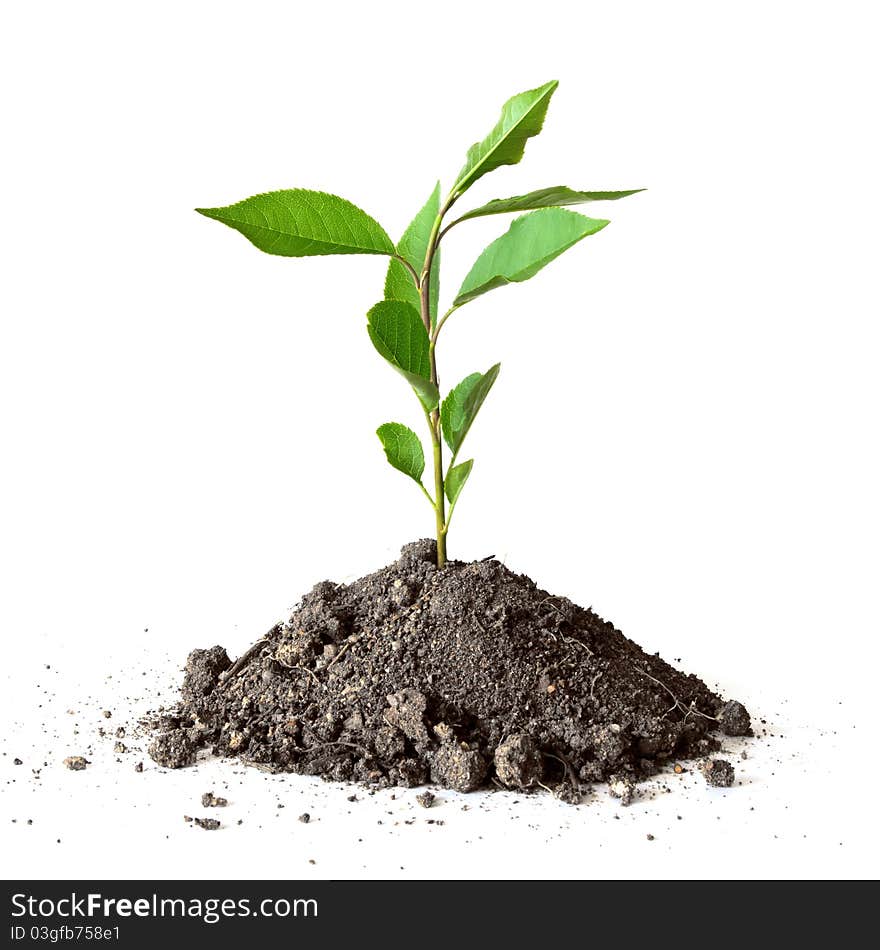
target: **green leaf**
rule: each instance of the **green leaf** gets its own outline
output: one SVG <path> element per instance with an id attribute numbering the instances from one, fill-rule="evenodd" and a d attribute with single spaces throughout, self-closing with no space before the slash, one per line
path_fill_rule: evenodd
<path id="1" fill-rule="evenodd" d="M 471 472 L 473 465 L 472 459 L 455 466 L 448 471 L 445 481 L 445 493 L 450 505 L 454 505 Z"/>
<path id="2" fill-rule="evenodd" d="M 467 377 L 448 393 L 441 406 L 441 424 L 444 438 L 453 454 L 457 454 L 477 414 L 500 372 L 500 364 L 495 364 L 485 374 L 475 373 Z"/>
<path id="3" fill-rule="evenodd" d="M 608 224 L 608 220 L 594 219 L 560 208 L 547 208 L 524 215 L 514 220 L 507 232 L 493 242 L 481 253 L 463 282 L 454 303 L 459 306 L 495 288 L 513 282 L 522 282 L 533 276 L 554 259 L 585 237 L 599 231 Z"/>
<path id="4" fill-rule="evenodd" d="M 424 265 L 430 234 L 440 209 L 440 183 L 438 182 L 430 197 L 407 228 L 397 246 L 397 253 L 402 257 L 420 274 Z M 421 303 L 419 291 L 416 287 L 410 274 L 400 261 L 392 259 L 389 263 L 385 284 L 385 298 L 405 301 L 420 310 Z M 439 294 L 439 261 L 440 253 L 438 248 L 433 258 L 429 287 L 431 318 L 432 325 L 436 320 Z"/>
<path id="5" fill-rule="evenodd" d="M 565 186 L 556 186 L 534 191 L 524 195 L 501 199 L 495 199 L 457 218 L 452 224 L 456 224 L 469 219 L 503 213 L 537 210 L 542 208 L 567 206 L 596 201 L 617 200 L 640 192 L 645 189 L 639 189 L 620 191 L 575 191 Z"/>
<path id="6" fill-rule="evenodd" d="M 377 303 L 368 313 L 368 332 L 373 343 L 379 353 L 410 382 L 427 413 L 438 407 L 439 391 L 430 378 L 431 372 L 428 335 L 417 311 L 408 303 L 395 300 L 387 300 Z"/>
<path id="7" fill-rule="evenodd" d="M 539 87 L 514 96 L 504 104 L 498 122 L 486 138 L 475 144 L 468 150 L 466 163 L 460 172 L 453 190 L 453 195 L 459 195 L 485 174 L 503 165 L 517 164 L 522 158 L 527 140 L 541 131 L 550 99 L 559 82 L 554 80 Z"/>
<path id="8" fill-rule="evenodd" d="M 355 205 L 337 196 L 303 189 L 291 189 L 256 195 L 227 207 L 195 209 L 201 214 L 219 221 L 239 231 L 261 250 L 271 254 L 292 257 L 338 254 L 371 254 L 394 255 L 395 249 L 389 236 L 375 220 Z"/>
<path id="9" fill-rule="evenodd" d="M 381 425 L 377 430 L 377 435 L 381 442 L 389 463 L 396 469 L 402 472 L 421 484 L 421 479 L 425 466 L 425 461 L 422 445 L 416 434 L 408 427 L 399 423 L 391 422 Z"/>

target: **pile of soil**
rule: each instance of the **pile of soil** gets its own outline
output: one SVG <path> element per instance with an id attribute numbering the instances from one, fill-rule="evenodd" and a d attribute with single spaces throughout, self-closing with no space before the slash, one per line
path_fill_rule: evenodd
<path id="1" fill-rule="evenodd" d="M 161 720 L 149 753 L 162 766 L 179 767 L 191 764 L 202 747 L 262 768 L 372 784 L 414 786 L 430 781 L 462 792 L 493 784 L 511 788 L 552 787 L 562 796 L 576 801 L 587 784 L 604 780 L 629 782 L 654 774 L 668 759 L 699 757 L 719 748 L 713 730 L 739 735 L 750 733 L 749 715 L 739 702 L 726 703 L 700 680 L 647 653 L 595 613 L 548 593 L 493 559 L 435 567 L 435 542 L 424 540 L 405 546 L 397 562 L 349 585 L 321 582 L 305 597 L 287 622 L 276 626 L 233 664 L 222 646 L 192 651 L 187 661 L 180 708 Z"/>

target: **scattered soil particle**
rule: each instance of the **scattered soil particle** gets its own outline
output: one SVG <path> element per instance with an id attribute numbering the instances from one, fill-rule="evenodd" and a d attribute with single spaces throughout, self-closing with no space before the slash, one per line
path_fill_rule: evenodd
<path id="1" fill-rule="evenodd" d="M 112 714 L 110 710 L 103 710 L 102 712 L 102 716 L 106 719 L 107 719 L 111 718 Z"/>
<path id="2" fill-rule="evenodd" d="M 539 782 L 569 800 L 578 802 L 583 785 L 613 777 L 625 785 L 656 773 L 670 761 L 712 755 L 720 746 L 710 733 L 722 722 L 738 730 L 749 717 L 739 703 L 727 703 L 698 679 L 645 652 L 593 612 L 543 590 L 494 559 L 436 567 L 434 541 L 407 544 L 395 563 L 348 585 L 320 582 L 303 598 L 287 622 L 277 625 L 233 663 L 221 645 L 192 651 L 187 660 L 180 707 L 164 717 L 148 753 L 161 765 L 174 768 L 192 764 L 200 747 L 271 772 L 287 771 L 379 786 L 419 786 L 429 780 L 461 792 L 494 785 L 528 789 Z"/>
<path id="3" fill-rule="evenodd" d="M 622 806 L 629 806 L 632 802 L 635 792 L 635 784 L 629 776 L 614 776 L 609 782 L 609 791 L 612 796 L 619 799 Z"/>
<path id="4" fill-rule="evenodd" d="M 135 772 L 140 773 L 144 772 L 143 771 L 144 765 L 143 767 L 143 762 L 138 762 L 135 766 Z"/>
<path id="5" fill-rule="evenodd" d="M 221 824 L 219 820 L 211 818 L 195 818 L 193 823 L 197 826 L 205 830 L 216 830 L 220 828 Z"/>
<path id="6" fill-rule="evenodd" d="M 69 770 L 76 771 L 80 771 L 86 769 L 87 765 L 90 764 L 88 760 L 82 756 L 77 755 L 73 756 L 70 756 L 64 759 L 63 763 Z"/>
<path id="7" fill-rule="evenodd" d="M 709 785 L 717 787 L 728 787 L 732 786 L 735 776 L 734 766 L 729 762 L 723 759 L 717 758 L 710 758 L 700 763 L 700 769 Z"/>
<path id="8" fill-rule="evenodd" d="M 648 833 L 645 838 L 649 841 L 654 841 L 656 837 L 652 834 Z"/>
<path id="9" fill-rule="evenodd" d="M 116 729 L 115 736 L 120 739 L 124 738 L 126 733 L 124 727 L 121 726 Z"/>
<path id="10" fill-rule="evenodd" d="M 23 765 L 23 760 L 20 760 L 22 759 L 16 757 L 13 761 L 13 764 L 17 766 Z"/>
<path id="11" fill-rule="evenodd" d="M 737 701 L 731 700 L 722 706 L 718 714 L 718 718 L 722 731 L 729 736 L 752 736 L 751 721 L 749 713 L 743 705 Z"/>
<path id="12" fill-rule="evenodd" d="M 431 792 L 427 790 L 415 796 L 417 801 L 423 808 L 431 808 L 437 797 Z"/>
<path id="13" fill-rule="evenodd" d="M 310 813 L 306 812 L 299 816 L 298 820 L 303 823 L 309 823 L 311 819 Z"/>
<path id="14" fill-rule="evenodd" d="M 122 754 L 127 752 L 127 748 L 124 743 L 120 742 L 116 742 L 114 745 L 114 752 L 117 753 Z"/>
<path id="15" fill-rule="evenodd" d="M 201 797 L 201 803 L 203 807 L 224 807 L 228 805 L 228 800 L 223 797 L 218 797 L 214 795 L 213 791 L 205 792 Z"/>

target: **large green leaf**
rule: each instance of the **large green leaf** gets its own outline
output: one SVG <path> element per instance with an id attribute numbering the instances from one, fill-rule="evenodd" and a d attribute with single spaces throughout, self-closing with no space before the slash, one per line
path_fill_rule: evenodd
<path id="1" fill-rule="evenodd" d="M 440 184 L 439 181 L 428 200 L 407 228 L 397 246 L 397 253 L 402 257 L 420 274 L 424 265 L 430 234 L 440 209 Z M 406 301 L 420 311 L 420 294 L 410 274 L 400 261 L 392 259 L 389 263 L 385 284 L 385 298 Z M 439 263 L 440 253 L 438 248 L 434 255 L 429 284 L 429 298 L 432 324 L 436 321 L 439 293 Z"/>
<path id="2" fill-rule="evenodd" d="M 467 377 L 448 393 L 441 406 L 441 425 L 444 438 L 453 454 L 457 454 L 477 414 L 500 372 L 500 364 L 495 364 L 485 374 L 475 373 Z"/>
<path id="3" fill-rule="evenodd" d="M 373 343 L 379 353 L 410 382 L 426 411 L 430 412 L 438 406 L 440 392 L 431 380 L 431 372 L 428 334 L 417 311 L 408 303 L 395 300 L 386 300 L 378 303 L 368 312 L 368 332 Z"/>
<path id="4" fill-rule="evenodd" d="M 551 207 L 567 206 L 596 201 L 617 200 L 640 192 L 645 189 L 617 191 L 575 191 L 565 186 L 556 186 L 534 191 L 524 195 L 501 199 L 495 199 L 457 218 L 453 224 L 474 218 L 502 213 L 528 211 Z"/>
<path id="5" fill-rule="evenodd" d="M 226 207 L 196 209 L 199 213 L 219 221 L 239 231 L 261 250 L 271 254 L 293 257 L 338 254 L 373 254 L 392 255 L 396 252 L 393 243 L 382 227 L 371 217 L 352 203 L 335 195 L 302 189 L 290 189 L 257 195 Z"/>
<path id="6" fill-rule="evenodd" d="M 608 224 L 608 220 L 594 219 L 560 208 L 549 208 L 529 213 L 514 220 L 508 231 L 489 245 L 479 256 L 464 281 L 454 302 L 459 306 L 495 288 L 509 283 L 527 280 L 566 250 L 587 236 L 596 233 Z"/>
<path id="7" fill-rule="evenodd" d="M 499 120 L 487 137 L 474 145 L 468 150 L 466 162 L 459 174 L 452 194 L 459 195 L 485 174 L 503 165 L 516 164 L 522 159 L 527 139 L 541 132 L 550 99 L 559 81 L 551 81 L 537 88 L 515 95 L 504 104 Z"/>
<path id="8" fill-rule="evenodd" d="M 388 461 L 393 467 L 402 472 L 421 484 L 421 478 L 424 471 L 425 461 L 422 445 L 416 434 L 408 427 L 399 423 L 391 422 L 381 425 L 377 430 L 377 434 L 382 444 Z"/>
<path id="9" fill-rule="evenodd" d="M 445 493 L 450 505 L 454 505 L 471 472 L 473 465 L 472 459 L 455 466 L 448 471 L 444 484 Z"/>

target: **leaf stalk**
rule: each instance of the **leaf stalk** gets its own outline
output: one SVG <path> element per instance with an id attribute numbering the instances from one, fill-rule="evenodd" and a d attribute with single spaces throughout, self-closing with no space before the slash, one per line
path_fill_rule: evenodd
<path id="1" fill-rule="evenodd" d="M 401 263 L 410 274 L 416 287 L 419 291 L 421 283 L 419 274 L 406 258 L 398 254 L 392 255 L 394 259 Z"/>

